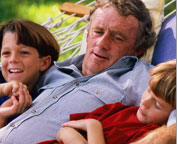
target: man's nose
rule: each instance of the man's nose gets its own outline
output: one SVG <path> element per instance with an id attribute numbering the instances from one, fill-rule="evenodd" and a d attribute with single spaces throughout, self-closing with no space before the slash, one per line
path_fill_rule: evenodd
<path id="1" fill-rule="evenodd" d="M 109 32 L 105 32 L 100 38 L 98 42 L 98 46 L 101 48 L 105 49 L 109 49 L 110 47 L 111 42 L 111 38 Z"/>

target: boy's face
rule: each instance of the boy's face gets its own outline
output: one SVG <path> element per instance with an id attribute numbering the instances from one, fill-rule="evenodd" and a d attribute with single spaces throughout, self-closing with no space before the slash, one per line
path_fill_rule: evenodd
<path id="1" fill-rule="evenodd" d="M 1 58 L 1 65 L 2 73 L 6 81 L 10 81 L 14 80 L 19 81 L 27 85 L 29 90 L 31 90 L 37 81 L 40 75 L 40 72 L 43 71 L 43 64 L 44 66 L 43 58 L 39 58 L 39 56 L 38 52 L 35 48 L 21 44 L 18 45 L 17 42 L 17 37 L 16 33 L 6 32 L 4 36 L 2 41 Z"/>
<path id="2" fill-rule="evenodd" d="M 137 115 L 138 119 L 143 123 L 147 123 L 164 124 L 168 119 L 169 115 L 172 110 L 172 106 L 169 104 L 164 100 L 159 97 L 158 97 L 152 92 L 150 88 L 147 88 L 145 92 L 143 93 L 139 109 L 138 108 Z"/>

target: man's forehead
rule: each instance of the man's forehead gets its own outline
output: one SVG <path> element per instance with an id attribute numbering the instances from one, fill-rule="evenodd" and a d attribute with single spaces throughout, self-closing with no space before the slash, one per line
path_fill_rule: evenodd
<path id="1" fill-rule="evenodd" d="M 96 9 L 92 17 L 91 18 L 91 22 L 95 22 L 99 23 L 98 22 L 101 24 L 102 22 L 103 24 L 107 21 L 109 21 L 115 24 L 122 24 L 126 23 L 126 24 L 131 26 L 135 25 L 139 25 L 139 22 L 135 16 L 131 15 L 126 16 L 119 13 L 117 9 L 113 6 L 112 5 L 108 5 L 104 7 L 100 7 Z"/>

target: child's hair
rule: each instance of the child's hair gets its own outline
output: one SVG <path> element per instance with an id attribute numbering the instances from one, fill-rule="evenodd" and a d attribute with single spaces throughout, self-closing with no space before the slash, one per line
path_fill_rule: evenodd
<path id="1" fill-rule="evenodd" d="M 149 86 L 152 91 L 156 96 L 160 97 L 164 100 L 170 104 L 171 104 L 174 109 L 176 108 L 176 59 L 169 61 L 159 64 L 153 68 L 150 72 L 150 76 L 151 76 L 149 83 Z"/>
<path id="2" fill-rule="evenodd" d="M 0 50 L 1 52 L 2 44 L 3 37 L 7 31 L 8 32 L 16 33 L 18 38 L 17 43 L 18 44 L 22 44 L 36 48 L 38 52 L 40 57 L 42 57 L 50 55 L 52 59 L 52 61 L 56 61 L 58 59 L 60 50 L 59 46 L 56 40 L 50 32 L 44 27 L 39 24 L 33 22 L 28 20 L 22 19 L 13 19 L 0 26 Z"/>

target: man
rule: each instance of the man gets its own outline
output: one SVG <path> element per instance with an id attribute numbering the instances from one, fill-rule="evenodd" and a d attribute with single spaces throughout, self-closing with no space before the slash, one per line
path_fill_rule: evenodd
<path id="1" fill-rule="evenodd" d="M 120 102 L 129 105 L 139 105 L 141 93 L 147 88 L 149 75 L 148 76 L 149 71 L 152 67 L 144 62 L 138 61 L 137 56 L 141 56 L 147 48 L 151 46 L 155 40 L 155 34 L 152 29 L 152 24 L 148 11 L 140 0 L 125 0 L 121 1 L 111 0 L 101 0 L 96 2 L 95 7 L 91 13 L 89 31 L 87 39 L 88 46 L 85 56 L 81 56 L 56 64 L 58 68 L 52 67 L 45 73 L 39 82 L 43 87 L 38 91 L 43 92 L 34 100 L 34 104 L 23 114 L 13 121 L 7 126 L 0 130 L 0 139 L 2 144 L 7 143 L 30 144 L 51 139 L 55 139 L 57 133 L 63 123 L 69 120 L 69 113 L 89 112 L 107 103 Z M 50 83 L 50 78 L 56 79 L 53 83 Z"/>

